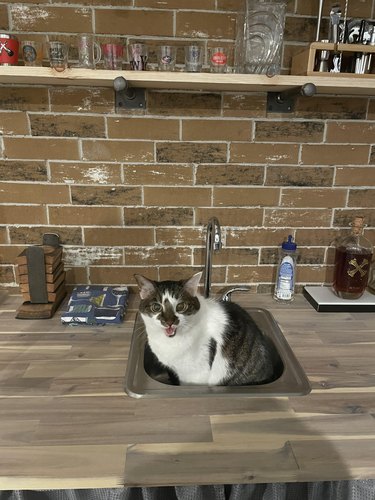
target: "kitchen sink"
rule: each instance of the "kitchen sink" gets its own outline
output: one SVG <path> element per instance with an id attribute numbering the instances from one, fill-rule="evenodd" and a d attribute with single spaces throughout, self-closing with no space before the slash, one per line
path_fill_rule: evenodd
<path id="1" fill-rule="evenodd" d="M 277 323 L 269 311 L 259 308 L 245 308 L 261 330 L 264 335 L 268 337 L 275 349 L 274 363 L 275 380 L 265 384 L 255 385 L 226 386 L 190 385 L 174 385 L 169 379 L 168 375 L 157 362 L 147 343 L 147 338 L 143 321 L 141 316 L 138 312 L 135 322 L 131 343 L 125 379 L 125 390 L 129 396 L 136 398 L 166 398 L 209 397 L 255 397 L 290 396 L 305 395 L 309 393 L 311 389 L 309 382 L 303 370 L 282 333 Z"/>

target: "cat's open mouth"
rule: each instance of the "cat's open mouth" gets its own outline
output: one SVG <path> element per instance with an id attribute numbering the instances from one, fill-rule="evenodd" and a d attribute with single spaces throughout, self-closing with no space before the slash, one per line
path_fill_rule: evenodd
<path id="1" fill-rule="evenodd" d="M 170 325 L 164 329 L 165 333 L 168 337 L 173 337 L 176 333 L 177 327 L 174 325 Z"/>

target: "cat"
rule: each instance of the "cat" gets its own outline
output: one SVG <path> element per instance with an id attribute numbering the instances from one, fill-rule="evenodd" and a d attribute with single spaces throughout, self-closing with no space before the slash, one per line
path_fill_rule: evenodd
<path id="1" fill-rule="evenodd" d="M 262 333 L 252 318 L 242 307 L 235 303 L 206 299 L 198 293 L 198 286 L 203 272 L 198 272 L 188 279 L 177 281 L 154 281 L 138 274 L 134 275 L 139 288 L 141 300 L 139 310 L 145 325 L 149 351 L 169 374 L 169 383 L 180 385 L 192 384 L 201 385 L 252 385 L 270 382 L 275 379 L 275 360 L 278 356 L 273 345 Z"/>

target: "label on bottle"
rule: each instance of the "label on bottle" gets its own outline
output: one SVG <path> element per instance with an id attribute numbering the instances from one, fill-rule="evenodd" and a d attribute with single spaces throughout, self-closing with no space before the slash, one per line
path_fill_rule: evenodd
<path id="1" fill-rule="evenodd" d="M 284 257 L 280 266 L 277 285 L 276 292 L 276 297 L 281 300 L 289 300 L 292 298 L 294 290 L 294 273 L 293 260 L 289 257 Z"/>

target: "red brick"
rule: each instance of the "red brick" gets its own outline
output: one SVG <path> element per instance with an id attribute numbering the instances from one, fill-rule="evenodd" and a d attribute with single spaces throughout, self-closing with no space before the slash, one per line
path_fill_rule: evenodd
<path id="1" fill-rule="evenodd" d="M 375 186 L 375 178 L 374 167 L 370 166 L 366 167 L 355 166 L 357 167 L 336 167 L 335 185 L 340 186 Z"/>
<path id="2" fill-rule="evenodd" d="M 10 160 L 0 160 L 0 165 L 1 179 L 9 181 L 35 181 L 47 182 L 47 169 L 46 165 L 44 161 L 32 161 L 28 160 L 24 161 Z"/>
<path id="3" fill-rule="evenodd" d="M 252 143 L 232 143 L 230 149 L 230 161 L 234 163 L 251 163 L 282 164 L 295 164 L 298 160 L 298 156 L 299 146 L 295 144 L 274 144 Z"/>
<path id="4" fill-rule="evenodd" d="M 83 245 L 82 235 L 82 231 L 80 227 L 46 226 L 39 225 L 33 226 L 22 226 L 18 225 L 14 227 L 10 226 L 9 229 L 10 239 L 12 244 L 40 244 L 43 240 L 43 236 L 46 232 L 58 234 L 60 243 L 63 245 Z"/>
<path id="5" fill-rule="evenodd" d="M 82 140 L 82 150 L 83 158 L 81 159 L 92 161 L 107 161 L 136 162 L 149 162 L 153 161 L 154 157 L 153 143 L 145 141 L 133 141 L 101 140 L 87 140 Z"/>
<path id="6" fill-rule="evenodd" d="M 30 86 L 26 87 L 13 87 L 5 86 L 0 88 L 0 109 L 15 110 L 21 110 L 26 111 L 30 110 L 35 111 L 45 111 L 49 109 L 48 98 L 48 91 L 46 88 L 42 88 Z"/>
<path id="7" fill-rule="evenodd" d="M 255 266 L 228 266 L 228 271 L 227 278 L 229 283 L 246 284 L 255 284 L 261 282 L 265 282 L 274 283 L 275 266 L 259 266 L 253 265 Z"/>
<path id="8" fill-rule="evenodd" d="M 160 227 L 156 229 L 156 244 L 166 246 L 171 246 L 175 245 L 182 246 L 191 246 L 200 245 L 205 242 L 205 228 L 201 227 L 195 228 L 186 227 L 180 228 L 166 228 Z"/>
<path id="9" fill-rule="evenodd" d="M 332 211 L 328 209 L 277 209 L 279 208 L 271 209 L 265 209 L 265 226 L 274 227 L 290 226 L 297 227 L 328 227 L 331 223 Z"/>
<path id="10" fill-rule="evenodd" d="M 4 150 L 6 158 L 23 159 L 50 159 L 75 160 L 79 158 L 78 143 L 78 139 L 54 138 L 41 138 L 37 137 L 33 138 L 20 138 L 4 137 Z"/>
<path id="11" fill-rule="evenodd" d="M 101 8 L 95 10 L 96 33 L 115 34 L 120 35 L 126 33 L 130 33 L 134 36 L 173 36 L 173 13 L 164 11 L 156 11 L 130 8 L 126 9 L 106 9 Z"/>
<path id="12" fill-rule="evenodd" d="M 214 206 L 247 206 L 251 207 L 256 206 L 270 206 L 277 205 L 280 197 L 280 190 L 277 188 L 251 187 L 248 188 L 244 187 L 214 187 L 213 200 Z"/>
<path id="13" fill-rule="evenodd" d="M 122 225 L 121 209 L 117 207 L 85 207 L 69 206 L 57 207 L 51 206 L 49 209 L 49 219 L 51 224 L 90 226 L 96 226 L 100 225 L 109 226 Z"/>
<path id="14" fill-rule="evenodd" d="M 327 122 L 326 142 L 341 143 L 359 143 L 370 144 L 373 142 L 375 133 L 375 124 L 368 122 L 359 122 L 346 121 L 342 122 Z"/>
<path id="15" fill-rule="evenodd" d="M 96 88 L 52 87 L 49 90 L 51 105 L 51 111 L 61 113 L 65 112 L 88 113 L 107 113 L 114 112 L 114 100 L 113 89 L 107 88 Z"/>
<path id="16" fill-rule="evenodd" d="M 166 247 L 153 247 L 131 248 L 127 248 L 125 254 L 125 264 L 131 266 L 141 266 L 145 265 L 148 266 L 171 265 L 185 265 L 190 266 L 192 263 L 192 251 L 190 248 L 176 247 Z"/>
<path id="17" fill-rule="evenodd" d="M 196 172 L 196 184 L 209 185 L 239 185 L 237 186 L 246 185 L 259 185 L 263 184 L 265 168 L 264 166 L 247 165 L 233 164 L 235 165 L 227 164 L 221 165 L 198 165 Z"/>
<path id="18" fill-rule="evenodd" d="M 252 132 L 252 122 L 243 120 L 225 120 L 222 119 L 218 120 L 182 120 L 182 139 L 186 141 L 202 140 L 207 141 L 213 140 L 230 141 L 243 141 L 250 140 Z"/>
<path id="19" fill-rule="evenodd" d="M 346 205 L 347 191 L 344 189 L 331 189 L 327 188 L 319 189 L 315 188 L 289 189 L 286 188 L 282 189 L 281 204 L 282 207 L 292 207 L 296 208 L 309 207 L 323 208 L 327 207 L 328 208 L 343 207 Z"/>
<path id="20" fill-rule="evenodd" d="M 168 187 L 144 187 L 144 202 L 146 205 L 157 206 L 207 206 L 211 205 L 211 188 L 194 188 L 174 187 L 176 188 Z"/>
<path id="21" fill-rule="evenodd" d="M 13 205 L 7 205 L 1 206 L 0 204 L 0 221 L 4 224 L 42 224 L 47 222 L 46 211 L 46 206 L 35 206 Z"/>
<path id="22" fill-rule="evenodd" d="M 85 228 L 84 231 L 85 245 L 101 246 L 106 245 L 130 247 L 131 246 L 149 246 L 154 244 L 154 230 L 150 228 L 107 228 L 103 227 L 99 230 L 96 228 Z"/>
<path id="23" fill-rule="evenodd" d="M 76 162 L 70 163 L 66 162 L 62 163 L 56 162 L 50 162 L 51 181 L 55 182 L 71 184 L 117 184 L 121 183 L 121 168 L 119 164 L 103 163 L 92 163 Z"/>
<path id="24" fill-rule="evenodd" d="M 360 165 L 367 164 L 369 155 L 370 147 L 362 145 L 340 145 L 339 147 L 336 145 L 317 145 L 304 144 L 302 147 L 302 151 L 301 160 L 303 164 L 310 165 L 337 165 L 356 164 Z"/>
<path id="25" fill-rule="evenodd" d="M 171 119 L 163 119 L 131 117 L 132 118 L 124 117 L 107 117 L 108 133 L 108 138 L 120 139 L 167 140 L 178 140 L 179 136 L 179 121 Z"/>
<path id="26" fill-rule="evenodd" d="M 27 116 L 25 112 L 0 112 L 0 134 L 5 135 L 25 135 L 29 133 L 29 128 L 28 123 Z"/>
<path id="27" fill-rule="evenodd" d="M 168 185 L 172 186 L 183 185 L 193 185 L 194 169 L 192 165 L 180 165 L 176 164 L 160 165 L 151 165 L 153 166 L 147 165 L 124 165 L 124 176 L 125 184 L 130 185 Z"/>
<path id="28" fill-rule="evenodd" d="M 189 226 L 193 225 L 194 212 L 192 208 L 186 207 L 175 207 L 171 208 L 159 207 L 142 207 L 132 208 L 128 207 L 124 209 L 124 214 L 125 224 L 128 226 L 174 226 L 178 225 L 183 226 Z"/>
<path id="29" fill-rule="evenodd" d="M 179 37 L 206 38 L 215 38 L 234 39 L 236 35 L 236 16 L 234 15 L 219 13 L 206 13 L 187 11 L 177 11 L 176 20 L 176 35 Z"/>
<path id="30" fill-rule="evenodd" d="M 68 188 L 67 186 L 53 185 L 43 184 L 37 185 L 33 183 L 28 184 L 26 183 L 0 183 L 0 201 L 4 203 L 18 203 L 20 202 L 28 204 L 69 203 L 70 198 Z"/>
<path id="31" fill-rule="evenodd" d="M 92 31 L 92 10 L 88 8 L 53 7 L 48 5 L 12 5 L 10 9 L 13 26 L 13 30 L 20 31 L 47 32 L 57 32 L 84 33 Z"/>
<path id="32" fill-rule="evenodd" d="M 272 229 L 266 228 L 256 229 L 250 227 L 243 229 L 227 228 L 225 242 L 226 246 L 247 246 L 251 247 L 266 246 L 274 246 L 280 244 L 284 239 L 286 234 L 292 233 L 292 228 Z"/>
<path id="33" fill-rule="evenodd" d="M 254 227 L 263 225 L 264 208 L 252 208 L 224 207 L 222 208 L 195 208 L 196 218 L 196 224 L 202 224 L 206 225 L 208 221 L 211 217 L 217 217 L 222 225 L 231 227 L 236 226 L 249 226 Z"/>

